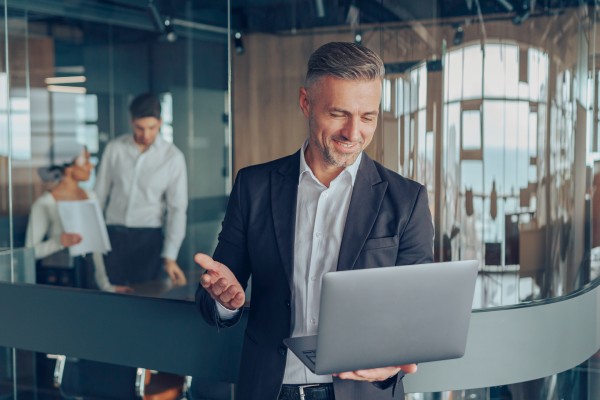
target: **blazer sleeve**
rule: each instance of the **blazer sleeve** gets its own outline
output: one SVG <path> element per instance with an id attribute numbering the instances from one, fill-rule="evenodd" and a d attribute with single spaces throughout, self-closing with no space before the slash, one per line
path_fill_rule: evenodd
<path id="1" fill-rule="evenodd" d="M 247 245 L 247 231 L 244 210 L 247 206 L 245 202 L 250 200 L 244 189 L 243 169 L 238 174 L 230 195 L 226 212 L 222 225 L 222 229 L 219 235 L 218 242 L 213 258 L 230 268 L 244 289 L 246 289 L 251 270 Z M 199 285 L 196 292 L 196 304 L 204 319 L 211 325 L 219 327 L 227 327 L 235 325 L 241 318 L 242 312 L 238 313 L 233 319 L 221 320 L 218 315 L 215 300 Z"/>

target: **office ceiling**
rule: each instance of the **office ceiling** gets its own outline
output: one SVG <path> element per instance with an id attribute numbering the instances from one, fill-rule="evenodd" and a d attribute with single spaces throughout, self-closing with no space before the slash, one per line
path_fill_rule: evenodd
<path id="1" fill-rule="evenodd" d="M 231 29 L 245 33 L 258 33 L 288 34 L 304 29 L 315 28 L 348 29 L 376 23 L 408 22 L 416 20 L 478 18 L 479 12 L 484 19 L 491 15 L 495 18 L 507 18 L 518 24 L 527 18 L 564 12 L 567 8 L 596 4 L 594 0 L 299 0 L 231 0 Z M 192 31 L 223 37 L 227 33 L 228 7 L 226 0 L 30 0 L 26 2 L 15 0 L 9 2 L 9 14 L 22 13 L 27 10 L 29 21 L 73 21 L 141 31 L 145 31 L 149 34 L 164 33 L 164 24 L 167 19 L 174 21 L 172 28 L 184 35 Z"/>
<path id="2" fill-rule="evenodd" d="M 518 23 L 527 18 L 563 12 L 566 8 L 588 3 L 593 5 L 595 1 L 572 0 L 370 0 L 232 0 L 232 14 L 238 28 L 250 32 L 284 33 L 299 29 L 318 27 L 346 27 L 351 24 L 371 24 L 385 22 L 409 22 L 415 20 L 477 18 L 480 11 L 482 16 L 491 15 L 513 19 Z"/>

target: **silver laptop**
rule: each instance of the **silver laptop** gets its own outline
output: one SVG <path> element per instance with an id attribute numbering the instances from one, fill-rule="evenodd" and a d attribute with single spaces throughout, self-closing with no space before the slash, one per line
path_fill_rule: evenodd
<path id="1" fill-rule="evenodd" d="M 471 260 L 333 272 L 325 274 L 322 283 L 318 335 L 284 339 L 284 344 L 313 372 L 319 375 L 364 369 L 457 358 L 464 356 L 479 261 Z"/>

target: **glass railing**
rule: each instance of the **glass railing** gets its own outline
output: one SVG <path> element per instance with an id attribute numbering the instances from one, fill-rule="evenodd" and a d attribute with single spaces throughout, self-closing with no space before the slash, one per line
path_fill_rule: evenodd
<path id="1" fill-rule="evenodd" d="M 0 344 L 14 347 L 132 367 L 141 367 L 195 378 L 218 387 L 220 382 L 235 383 L 245 323 L 219 332 L 203 323 L 193 304 L 184 301 L 125 296 L 99 292 L 91 293 L 79 290 L 26 285 L 0 284 L 0 303 L 5 304 L 8 298 L 12 299 L 12 307 L 0 307 L 0 318 L 13 321 L 0 331 Z M 598 394 L 592 391 L 597 387 L 597 352 L 600 347 L 599 327 L 600 323 L 600 280 L 595 280 L 582 289 L 567 296 L 475 311 L 472 314 L 466 352 L 461 359 L 420 364 L 418 373 L 406 377 L 404 383 L 412 399 L 494 399 L 511 394 L 513 399 L 547 399 L 549 394 L 567 399 L 595 400 Z M 168 351 L 147 351 L 165 336 L 169 336 Z M 169 321 L 168 327 L 151 321 Z M 61 326 L 59 333 L 49 326 Z M 210 349 L 201 344 L 211 342 Z M 83 314 L 83 309 L 95 311 Z"/>
<path id="2" fill-rule="evenodd" d="M 412 393 L 407 397 L 412 400 L 462 399 L 521 399 L 525 400 L 562 399 L 590 400 L 598 398 L 600 385 L 598 365 L 600 338 L 597 333 L 600 326 L 600 312 L 597 306 L 600 302 L 600 277 L 570 295 L 549 299 L 532 300 L 526 303 L 473 311 L 467 351 L 462 359 L 420 365 L 419 373 L 405 378 L 405 387 Z M 455 390 L 442 390 L 444 385 Z"/>
<path id="3" fill-rule="evenodd" d="M 29 248 L 19 248 L 12 250 L 8 249 L 0 250 L 0 282 L 27 283 L 36 283 L 36 278 L 35 260 L 34 256 L 33 249 Z"/>

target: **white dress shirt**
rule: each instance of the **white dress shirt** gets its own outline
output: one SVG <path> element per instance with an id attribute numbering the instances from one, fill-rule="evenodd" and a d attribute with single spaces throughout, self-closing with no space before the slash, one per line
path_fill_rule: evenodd
<path id="1" fill-rule="evenodd" d="M 327 272 L 336 271 L 340 248 L 353 187 L 362 156 L 361 152 L 353 164 L 342 171 L 327 187 L 318 180 L 306 162 L 304 152 L 308 144 L 308 139 L 304 144 L 300 153 L 300 169 L 296 210 L 292 307 L 292 336 L 304 336 L 317 334 L 322 276 Z M 333 381 L 330 375 L 315 375 L 290 351 L 288 350 L 283 384 L 327 383 Z M 217 303 L 217 308 L 220 318 L 225 319 L 233 318 L 238 311 L 229 310 Z"/>
<path id="2" fill-rule="evenodd" d="M 292 305 L 292 337 L 299 336 L 316 335 L 319 321 L 319 309 L 322 277 L 325 273 L 336 270 L 342 238 L 356 174 L 362 156 L 362 152 L 355 162 L 334 179 L 327 188 L 320 182 L 306 163 L 304 155 L 308 140 L 302 148 L 300 160 L 300 171 L 296 211 Z M 283 384 L 294 384 L 332 382 L 331 375 L 315 375 L 290 351 L 288 350 Z"/>
<path id="3" fill-rule="evenodd" d="M 186 225 L 186 213 L 188 201 L 186 164 L 183 153 L 173 145 L 158 136 L 145 152 L 140 151 L 131 134 L 127 134 L 118 137 L 109 142 L 104 152 L 100 163 L 95 190 L 101 206 L 105 211 L 106 224 L 111 225 L 121 225 L 133 228 L 149 227 L 153 228 L 164 227 L 165 238 L 161 256 L 175 260 L 185 235 Z"/>

